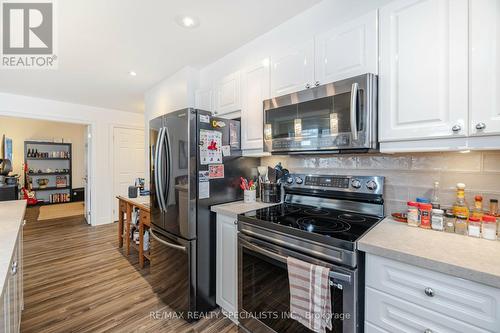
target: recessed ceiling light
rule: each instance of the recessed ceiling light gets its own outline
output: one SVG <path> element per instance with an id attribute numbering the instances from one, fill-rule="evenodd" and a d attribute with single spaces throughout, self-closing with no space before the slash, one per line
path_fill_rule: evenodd
<path id="1" fill-rule="evenodd" d="M 129 75 L 134 76 L 138 75 L 137 74 L 135 71 L 131 71 L 130 70 Z"/>
<path id="2" fill-rule="evenodd" d="M 178 16 L 176 19 L 176 23 L 183 27 L 188 28 L 193 28 L 198 26 L 199 25 L 199 21 L 197 18 L 190 16 Z"/>

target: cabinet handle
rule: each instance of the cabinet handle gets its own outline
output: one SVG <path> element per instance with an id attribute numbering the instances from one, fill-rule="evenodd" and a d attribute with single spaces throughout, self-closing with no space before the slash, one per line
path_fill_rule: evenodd
<path id="1" fill-rule="evenodd" d="M 12 265 L 11 269 L 12 275 L 16 275 L 17 273 L 18 268 L 18 264 L 17 261 L 16 261 L 12 263 Z"/>
<path id="2" fill-rule="evenodd" d="M 435 295 L 435 294 L 432 288 L 428 287 L 424 289 L 424 291 L 427 296 L 432 297 Z"/>
<path id="3" fill-rule="evenodd" d="M 486 124 L 482 122 L 478 122 L 480 123 L 476 124 L 476 129 L 479 130 L 484 130 L 486 128 Z"/>
<path id="4" fill-rule="evenodd" d="M 23 220 L 23 226 L 25 226 L 27 222 L 25 221 L 27 220 Z"/>
<path id="5" fill-rule="evenodd" d="M 452 128 L 452 131 L 455 132 L 459 132 L 461 130 L 461 126 L 457 124 L 456 126 L 455 124 Z"/>
<path id="6" fill-rule="evenodd" d="M 308 82 L 305 86 L 306 89 L 309 89 L 311 86 Z"/>
<path id="7" fill-rule="evenodd" d="M 238 225 L 238 220 L 235 220 L 234 223 L 236 225 Z"/>
<path id="8" fill-rule="evenodd" d="M 315 81 L 315 86 L 319 86 L 320 84 L 320 82 L 319 81 Z"/>
<path id="9" fill-rule="evenodd" d="M 432 333 L 434 332 L 430 329 L 425 329 L 424 333 Z"/>

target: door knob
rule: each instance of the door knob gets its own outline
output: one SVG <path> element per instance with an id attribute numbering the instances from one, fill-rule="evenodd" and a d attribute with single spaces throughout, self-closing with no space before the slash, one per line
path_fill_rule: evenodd
<path id="1" fill-rule="evenodd" d="M 479 130 L 484 130 L 486 128 L 486 124 L 482 122 L 478 122 L 480 123 L 476 124 L 476 129 Z"/>
<path id="2" fill-rule="evenodd" d="M 457 124 L 453 126 L 452 129 L 453 132 L 459 132 L 461 130 L 461 126 Z"/>
<path id="3" fill-rule="evenodd" d="M 306 89 L 309 89 L 311 87 L 309 83 L 308 82 L 305 86 Z"/>
<path id="4" fill-rule="evenodd" d="M 435 295 L 435 294 L 432 288 L 427 287 L 424 291 L 427 296 L 432 297 Z"/>

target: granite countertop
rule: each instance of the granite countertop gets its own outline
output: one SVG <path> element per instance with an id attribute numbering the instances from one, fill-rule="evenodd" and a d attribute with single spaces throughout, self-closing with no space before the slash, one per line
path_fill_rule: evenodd
<path id="1" fill-rule="evenodd" d="M 390 218 L 386 218 L 376 226 L 358 241 L 358 248 L 364 252 L 400 261 L 406 263 L 473 281 L 500 288 L 500 241 L 495 241 L 436 231 L 410 227 L 403 223 L 397 222 Z"/>
<path id="2" fill-rule="evenodd" d="M 235 202 L 217 205 L 211 207 L 211 211 L 214 212 L 219 213 L 233 217 L 237 217 L 237 215 L 245 213 L 251 211 L 259 209 L 269 207 L 280 203 L 265 203 L 258 201 L 251 203 L 244 203 L 244 201 L 237 201 Z"/>
<path id="3" fill-rule="evenodd" d="M 25 200 L 15 200 L 11 201 L 6 201 L 0 202 L 0 287 L 1 285 L 0 294 L 4 287 L 10 271 L 10 262 L 12 258 L 18 235 L 23 225 L 27 201 Z"/>

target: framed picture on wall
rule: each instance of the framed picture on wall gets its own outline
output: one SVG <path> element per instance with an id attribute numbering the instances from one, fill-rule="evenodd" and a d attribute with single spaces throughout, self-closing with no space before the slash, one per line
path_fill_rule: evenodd
<path id="1" fill-rule="evenodd" d="M 5 137 L 5 134 L 4 136 L 4 154 L 3 158 L 12 161 L 13 155 L 13 146 L 12 139 L 10 138 Z"/>

